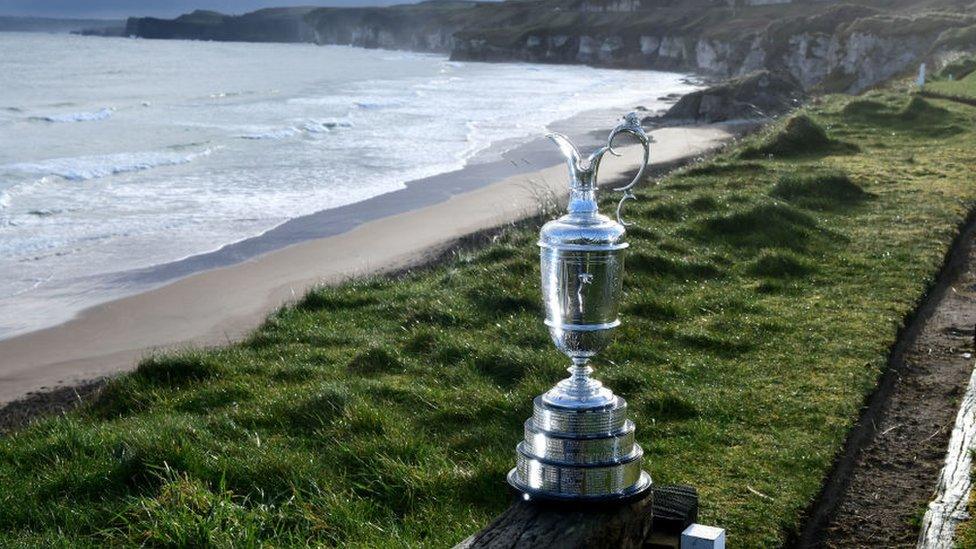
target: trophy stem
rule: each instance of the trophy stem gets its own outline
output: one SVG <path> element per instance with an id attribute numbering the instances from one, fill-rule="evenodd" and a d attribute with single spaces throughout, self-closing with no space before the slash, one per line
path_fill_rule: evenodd
<path id="1" fill-rule="evenodd" d="M 573 357 L 573 363 L 567 370 L 571 376 L 559 382 L 542 397 L 546 404 L 567 408 L 579 409 L 604 407 L 613 404 L 616 396 L 599 381 L 590 377 L 593 370 L 589 365 L 589 358 Z"/>
<path id="2" fill-rule="evenodd" d="M 583 358 L 579 359 L 574 359 L 572 365 L 567 370 L 571 375 L 571 379 L 576 386 L 584 386 L 591 381 L 589 377 L 593 370 L 593 368 L 589 366 L 589 359 Z"/>

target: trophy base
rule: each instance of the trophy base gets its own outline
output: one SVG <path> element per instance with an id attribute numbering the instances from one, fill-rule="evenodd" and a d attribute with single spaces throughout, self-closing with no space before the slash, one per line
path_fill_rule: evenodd
<path id="1" fill-rule="evenodd" d="M 507 479 L 510 488 L 524 501 L 529 502 L 572 506 L 577 504 L 589 506 L 596 505 L 621 505 L 633 502 L 646 497 L 653 484 L 650 476 L 647 472 L 641 471 L 638 483 L 623 492 L 600 495 L 588 495 L 568 494 L 536 490 L 522 484 L 518 476 L 518 468 L 513 468 L 508 472 Z"/>
<path id="2" fill-rule="evenodd" d="M 516 447 L 516 466 L 507 476 L 509 484 L 527 500 L 558 502 L 624 502 L 639 498 L 651 487 L 651 477 L 641 469 L 643 450 L 634 440 L 635 425 L 626 416 L 626 401 L 614 395 L 609 403 L 599 406 L 571 408 L 551 405 L 541 396 L 535 398 L 533 415 L 525 424 L 523 441 Z"/>

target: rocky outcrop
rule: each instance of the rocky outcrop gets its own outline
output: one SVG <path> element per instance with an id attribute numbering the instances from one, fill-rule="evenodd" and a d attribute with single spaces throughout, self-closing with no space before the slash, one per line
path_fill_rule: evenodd
<path id="1" fill-rule="evenodd" d="M 646 122 L 716 122 L 730 120 L 772 117 L 786 112 L 798 106 L 804 95 L 799 83 L 789 76 L 764 70 L 752 73 L 746 76 L 732 79 L 724 83 L 691 93 L 685 95 L 662 116 L 645 119 Z"/>
<path id="2" fill-rule="evenodd" d="M 257 11 L 238 16 L 227 15 L 212 11 L 200 10 L 171 19 L 161 19 L 149 17 L 137 18 L 129 18 L 126 23 L 125 35 L 147 38 L 168 39 L 189 39 L 223 41 L 270 42 L 313 42 L 315 35 L 314 29 L 306 22 L 305 16 L 315 8 L 272 8 Z"/>
<path id="3" fill-rule="evenodd" d="M 124 25 L 118 25 L 116 26 L 110 26 L 91 28 L 86 28 L 76 31 L 71 31 L 71 34 L 86 36 L 117 37 L 127 36 L 125 33 L 126 29 Z"/>

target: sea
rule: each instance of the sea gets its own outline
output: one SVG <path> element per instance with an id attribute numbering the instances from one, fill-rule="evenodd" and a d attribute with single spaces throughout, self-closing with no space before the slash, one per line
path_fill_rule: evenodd
<path id="1" fill-rule="evenodd" d="M 0 339 L 64 322 L 87 307 L 165 283 L 167 277 L 125 276 L 177 264 L 195 266 L 178 272 L 182 277 L 208 265 L 207 261 L 189 261 L 259 237 L 292 220 L 315 213 L 327 220 L 330 212 L 402 189 L 409 183 L 497 160 L 505 151 L 539 137 L 556 125 L 596 109 L 625 111 L 639 104 L 653 110 L 659 97 L 696 88 L 683 74 L 594 68 L 584 66 L 454 62 L 441 55 L 330 46 L 89 37 L 60 34 L 0 33 Z"/>

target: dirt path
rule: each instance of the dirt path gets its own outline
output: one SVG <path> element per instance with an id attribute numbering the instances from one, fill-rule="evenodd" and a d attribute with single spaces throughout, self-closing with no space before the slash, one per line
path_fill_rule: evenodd
<path id="1" fill-rule="evenodd" d="M 791 546 L 851 548 L 915 547 L 921 519 L 935 489 L 959 403 L 971 373 L 976 313 L 976 216 L 971 216 L 957 239 L 946 265 L 935 286 L 900 337 L 889 360 L 889 367 L 866 406 L 818 500 L 810 512 L 808 523 Z"/>

